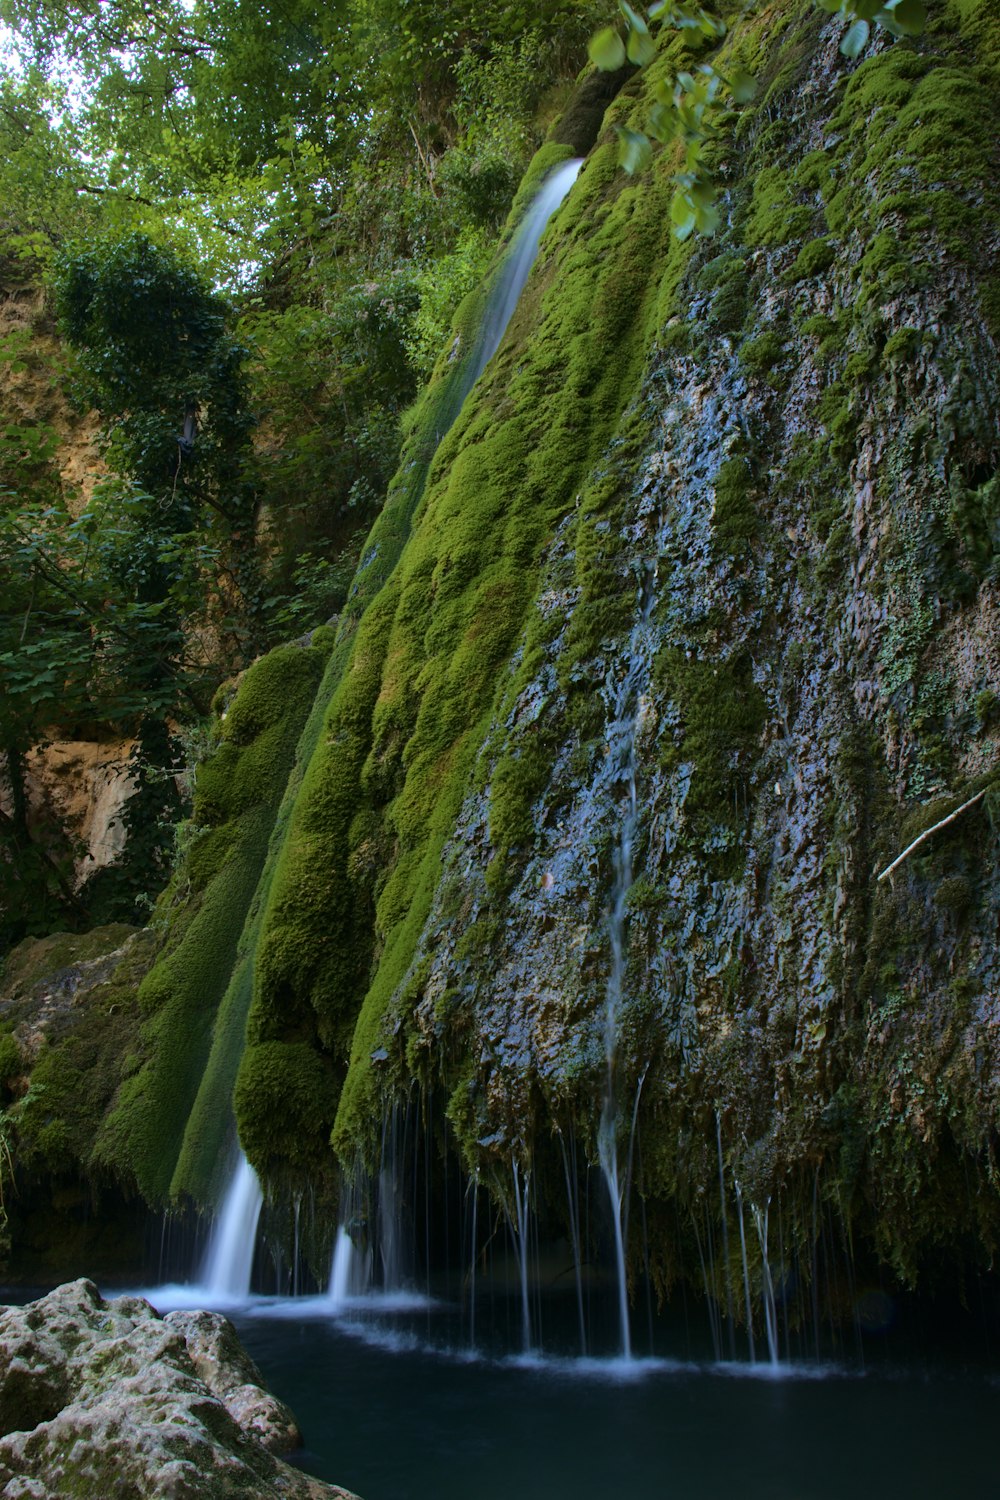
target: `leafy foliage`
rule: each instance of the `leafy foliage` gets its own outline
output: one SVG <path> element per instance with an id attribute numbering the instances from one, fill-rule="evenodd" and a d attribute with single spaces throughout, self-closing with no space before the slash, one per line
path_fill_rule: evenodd
<path id="1" fill-rule="evenodd" d="M 702 63 L 678 74 L 673 83 L 658 83 L 644 133 L 618 126 L 621 165 L 630 175 L 644 170 L 652 156 L 651 140 L 666 145 L 678 140 L 683 146 L 682 164 L 675 176 L 675 194 L 670 208 L 676 237 L 683 240 L 694 232 L 711 236 L 719 226 L 718 189 L 711 167 L 711 147 L 719 140 L 728 109 L 750 101 L 757 91 L 754 79 L 739 67 L 722 71 L 713 63 Z M 613 71 L 630 62 L 644 68 L 657 55 L 649 21 L 703 44 L 720 42 L 728 29 L 721 18 L 691 0 L 658 0 L 649 8 L 648 19 L 625 0 L 619 2 L 627 33 L 624 40 L 615 27 L 607 26 L 592 36 L 588 49 L 591 60 L 600 70 Z M 920 35 L 926 23 L 926 10 L 922 0 L 821 0 L 815 1 L 823 11 L 843 16 L 849 23 L 839 46 L 845 56 L 855 60 L 867 47 L 872 22 L 895 37 Z"/>

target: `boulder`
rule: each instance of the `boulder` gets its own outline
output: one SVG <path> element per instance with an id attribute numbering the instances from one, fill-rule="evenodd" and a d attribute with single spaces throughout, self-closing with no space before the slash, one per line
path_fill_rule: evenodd
<path id="1" fill-rule="evenodd" d="M 301 1442 L 291 1410 L 264 1389 L 261 1377 L 226 1319 L 214 1313 L 184 1312 L 162 1317 L 141 1297 L 102 1298 L 93 1282 L 81 1278 L 26 1306 L 0 1308 L 0 1498 L 22 1500 L 101 1496 L 103 1500 L 258 1500 L 281 1496 L 291 1500 L 354 1499 L 349 1492 L 307 1476 L 275 1456 Z"/>

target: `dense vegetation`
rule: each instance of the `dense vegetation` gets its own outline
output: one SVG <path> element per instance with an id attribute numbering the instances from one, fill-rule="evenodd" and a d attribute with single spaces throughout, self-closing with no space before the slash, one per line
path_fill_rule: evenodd
<path id="1" fill-rule="evenodd" d="M 13 795 L 0 825 L 3 939 L 139 915 L 168 872 L 183 790 L 214 688 L 267 646 L 322 623 L 340 608 L 363 540 L 399 458 L 400 418 L 433 363 L 457 303 L 481 278 L 526 163 L 581 61 L 596 12 L 575 4 L 397 9 L 375 1 L 340 7 L 116 3 L 3 5 L 5 68 L 0 88 L 0 264 L 8 300 L 43 291 L 31 323 L 9 321 L 0 335 L 0 366 L 15 394 L 0 433 L 0 571 L 4 593 L 0 733 Z M 130 742 L 135 782 L 125 862 L 78 887 L 72 836 L 53 809 L 31 806 L 26 759 L 35 746 L 96 735 Z M 45 394 L 54 382 L 98 416 L 106 477 L 88 504 L 62 471 L 67 419 Z"/>

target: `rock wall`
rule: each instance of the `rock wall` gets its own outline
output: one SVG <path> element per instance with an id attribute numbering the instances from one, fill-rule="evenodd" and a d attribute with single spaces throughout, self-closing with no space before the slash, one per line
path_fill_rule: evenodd
<path id="1" fill-rule="evenodd" d="M 511 1161 L 558 1176 L 558 1140 L 571 1129 L 594 1160 L 604 1082 L 615 859 L 629 794 L 620 740 L 635 740 L 637 810 L 613 1061 L 621 1131 L 636 1112 L 656 1267 L 664 1279 L 695 1257 L 687 1225 L 717 1211 L 719 1170 L 757 1205 L 783 1200 L 792 1244 L 809 1241 L 818 1194 L 909 1276 L 932 1250 L 988 1249 L 995 1234 L 996 961 L 994 547 L 997 483 L 995 24 L 985 8 L 951 7 L 918 43 L 877 39 L 857 65 L 838 54 L 839 29 L 808 6 L 780 3 L 734 29 L 718 60 L 748 66 L 762 82 L 757 102 L 731 119 L 719 156 L 725 227 L 715 239 L 680 245 L 669 235 L 669 154 L 637 182 L 621 175 L 607 129 L 553 227 L 508 339 L 437 456 L 409 544 L 364 618 L 295 814 L 288 856 L 265 917 L 238 1100 L 245 1143 L 266 1174 L 275 1148 L 257 1122 L 270 1077 L 293 1089 L 323 1057 L 345 1076 L 332 1137 L 343 1161 L 377 1163 L 386 1106 L 419 1084 L 477 1175 L 509 1200 Z M 612 106 L 608 121 L 641 125 L 647 92 L 680 61 L 667 52 Z M 980 790 L 985 796 L 882 883 L 875 877 L 903 848 Z"/>
<path id="2" fill-rule="evenodd" d="M 60 844 L 68 843 L 75 849 L 74 880 L 77 888 L 100 870 L 116 864 L 124 850 L 126 831 L 120 817 L 134 788 L 134 772 L 128 761 L 134 744 L 133 740 L 105 742 L 89 741 L 56 741 L 30 751 L 24 760 L 29 829 L 45 843 L 45 829 L 58 828 Z"/>
<path id="3" fill-rule="evenodd" d="M 78 515 L 89 499 L 95 483 L 107 474 L 99 454 L 97 421 L 93 413 L 77 413 L 66 394 L 66 356 L 55 331 L 54 320 L 43 295 L 25 267 L 0 260 L 0 404 L 4 425 L 0 474 L 7 483 L 45 474 L 71 512 Z"/>

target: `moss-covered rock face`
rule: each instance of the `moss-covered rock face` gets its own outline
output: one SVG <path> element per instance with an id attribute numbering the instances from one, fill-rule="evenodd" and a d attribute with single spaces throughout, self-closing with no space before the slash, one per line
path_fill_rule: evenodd
<path id="1" fill-rule="evenodd" d="M 783 1199 L 790 1233 L 805 1240 L 817 1190 L 907 1274 L 933 1246 L 991 1245 L 997 1218 L 987 1138 L 994 1126 L 996 958 L 989 925 L 998 893 L 989 797 L 880 885 L 874 876 L 905 846 L 911 810 L 991 781 L 997 753 L 993 651 L 997 361 L 991 330 L 997 211 L 994 19 L 954 7 L 921 42 L 876 42 L 858 65 L 839 56 L 838 31 L 808 6 L 789 3 L 735 27 L 723 53 L 758 73 L 761 102 L 740 112 L 720 153 L 726 227 L 714 241 L 681 247 L 668 236 L 669 157 L 637 183 L 617 173 L 612 138 L 603 135 L 555 223 L 505 344 L 439 452 L 401 559 L 365 614 L 302 796 L 264 925 L 241 1094 L 247 1141 L 257 1141 L 253 1080 L 286 1048 L 311 1047 L 325 1067 L 317 1124 L 342 1083 L 333 1139 L 342 1160 L 377 1159 L 384 1107 L 418 1082 L 438 1103 L 467 1165 L 504 1192 L 512 1156 L 543 1164 L 569 1129 L 596 1155 L 616 843 L 628 801 L 614 738 L 634 733 L 639 807 L 615 1076 L 626 1115 L 642 1078 L 638 1117 L 654 1267 L 665 1281 L 694 1254 L 678 1224 L 714 1209 L 720 1163 L 753 1202 Z M 642 123 L 641 90 L 678 60 L 666 55 L 615 101 L 612 119 Z M 636 684 L 629 714 L 620 699 L 629 672 Z M 960 1203 L 959 1174 L 980 1186 Z"/>
<path id="2" fill-rule="evenodd" d="M 280 647 L 247 669 L 229 706 L 221 708 L 217 750 L 199 769 L 187 856 L 156 912 L 162 947 L 155 963 L 140 985 L 135 1001 L 141 1019 L 134 1045 L 120 1062 L 121 1080 L 111 1109 L 88 1136 L 90 1163 L 136 1185 L 149 1203 L 166 1202 L 185 1132 L 206 1068 L 220 1007 L 239 955 L 238 942 L 265 862 L 270 834 L 294 763 L 296 745 L 316 693 L 331 643 L 328 633 L 318 633 L 311 645 Z M 242 1040 L 241 1023 L 226 1033 L 225 1057 L 214 1054 L 215 1066 L 224 1071 L 230 1058 L 228 1088 L 198 1148 L 199 1184 L 204 1194 L 231 1127 L 229 1100 Z"/>
<path id="3" fill-rule="evenodd" d="M 139 983 L 152 962 L 155 945 L 153 935 L 118 923 L 83 934 L 54 934 L 42 939 L 27 939 L 8 955 L 0 979 L 0 1120 L 17 1169 L 12 1191 L 6 1175 L 12 1160 L 5 1155 L 3 1213 L 0 1217 L 0 1261 L 9 1272 L 38 1277 L 43 1271 L 85 1261 L 99 1272 L 138 1260 L 142 1245 L 142 1216 L 105 1185 L 86 1182 L 88 1158 L 98 1124 L 113 1101 L 127 1060 L 135 1051 L 141 1019 L 135 997 Z"/>

